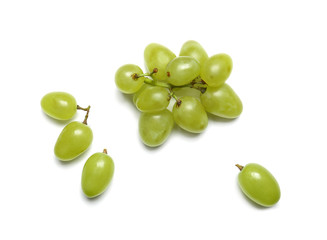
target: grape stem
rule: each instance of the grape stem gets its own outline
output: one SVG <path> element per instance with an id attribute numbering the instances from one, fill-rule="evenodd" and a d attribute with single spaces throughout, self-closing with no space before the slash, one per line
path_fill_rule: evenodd
<path id="1" fill-rule="evenodd" d="M 107 149 L 104 149 L 103 152 L 105 154 L 107 154 Z"/>
<path id="2" fill-rule="evenodd" d="M 138 73 L 136 73 L 132 74 L 133 81 L 134 80 L 138 79 L 137 78 L 150 76 L 150 78 L 153 74 L 158 72 L 158 69 L 156 68 L 155 67 L 151 73 L 136 74 Z"/>
<path id="3" fill-rule="evenodd" d="M 86 112 L 86 114 L 83 122 L 82 123 L 86 125 L 87 125 L 87 121 L 89 114 L 90 108 L 92 107 L 88 106 L 87 108 L 81 110 L 85 110 Z"/>
<path id="4" fill-rule="evenodd" d="M 234 165 L 239 168 L 239 169 L 241 172 L 244 167 L 244 166 L 238 164 Z"/>
<path id="5" fill-rule="evenodd" d="M 176 107 L 179 107 L 180 106 L 182 102 L 175 94 L 171 89 L 170 91 L 170 95 L 169 96 L 174 98 L 176 101 Z"/>

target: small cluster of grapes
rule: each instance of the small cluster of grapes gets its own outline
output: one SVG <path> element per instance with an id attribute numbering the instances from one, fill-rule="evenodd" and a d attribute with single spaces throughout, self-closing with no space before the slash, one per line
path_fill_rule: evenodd
<path id="1" fill-rule="evenodd" d="M 75 98 L 70 94 L 63 92 L 52 92 L 45 95 L 41 100 L 41 109 L 49 116 L 58 120 L 69 120 L 76 114 L 77 110 L 87 111 L 83 122 L 73 121 L 66 125 L 60 134 L 56 142 L 54 149 L 55 156 L 62 161 L 70 161 L 76 158 L 88 149 L 92 142 L 93 138 L 93 133 L 91 129 L 87 124 L 87 120 L 89 115 L 90 106 L 83 108 L 76 104 Z M 97 196 L 104 192 L 111 181 L 114 171 L 114 163 L 111 157 L 107 155 L 107 151 L 105 148 L 104 151 L 96 153 L 88 158 L 83 168 L 81 182 L 82 190 L 87 197 L 92 198 Z"/>
<path id="2" fill-rule="evenodd" d="M 139 121 L 139 131 L 142 141 L 147 145 L 151 147 L 155 147 L 164 143 L 170 134 L 175 122 L 178 126 L 187 131 L 194 133 L 200 133 L 205 130 L 208 124 L 208 119 L 207 112 L 220 117 L 231 119 L 236 118 L 241 114 L 243 107 L 240 99 L 230 86 L 225 83 L 229 76 L 232 70 L 232 61 L 229 55 L 223 53 L 214 55 L 210 57 L 199 43 L 191 40 L 184 43 L 178 57 L 171 51 L 167 48 L 159 44 L 154 43 L 150 44 L 145 48 L 144 57 L 147 73 L 143 73 L 142 69 L 138 66 L 133 64 L 127 64 L 122 66 L 116 71 L 115 78 L 115 82 L 119 90 L 126 94 L 134 94 L 133 101 L 138 110 L 142 112 Z M 176 92 L 185 88 L 190 88 L 199 90 L 200 94 L 199 98 L 189 95 L 177 97 Z M 171 99 L 175 99 L 175 103 L 171 111 L 167 109 Z"/>

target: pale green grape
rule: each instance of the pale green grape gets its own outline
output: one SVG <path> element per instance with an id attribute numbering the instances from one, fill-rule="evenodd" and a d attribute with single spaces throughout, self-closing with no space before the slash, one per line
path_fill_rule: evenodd
<path id="1" fill-rule="evenodd" d="M 215 87 L 221 86 L 228 78 L 229 77 L 232 70 L 233 65 L 232 60 L 229 55 L 225 54 L 217 54 L 207 59 L 201 66 L 201 76 L 204 81 L 210 86 Z"/>
<path id="2" fill-rule="evenodd" d="M 201 101 L 206 111 L 217 116 L 225 118 L 236 118 L 241 114 L 243 107 L 242 103 L 240 99 L 230 86 L 225 83 L 219 87 L 212 87 L 208 86 L 205 93 L 201 95 Z"/>
<path id="3" fill-rule="evenodd" d="M 198 61 L 195 58 L 187 56 L 182 56 L 176 58 L 169 62 L 169 63 L 166 68 L 167 76 L 167 82 L 175 86 L 181 86 L 189 83 L 194 79 L 200 75 L 200 65 Z"/>
<path id="4" fill-rule="evenodd" d="M 127 94 L 131 94 L 137 92 L 142 86 L 144 82 L 144 77 L 139 77 L 137 78 L 135 74 L 139 75 L 143 73 L 142 69 L 137 66 L 138 65 L 131 64 L 127 64 L 122 66 L 116 71 L 115 78 L 115 82 L 118 89 L 122 92 Z"/>
<path id="5" fill-rule="evenodd" d="M 193 97 L 187 96 L 185 96 L 180 98 L 181 103 L 179 105 L 177 101 L 173 108 L 173 116 L 176 123 L 182 128 L 187 131 L 194 133 L 199 133 L 203 131 L 204 131 L 208 124 L 208 119 L 207 114 L 204 109 L 204 108 L 200 102 L 200 101 Z"/>
<path id="6" fill-rule="evenodd" d="M 169 104 L 169 93 L 167 89 L 162 87 L 154 86 L 150 86 L 143 88 L 141 92 L 139 93 L 138 94 L 136 99 L 135 100 L 135 104 L 138 109 L 139 110 L 143 112 L 151 112 L 160 111 L 166 109 Z"/>
<path id="7" fill-rule="evenodd" d="M 152 147 L 156 147 L 164 143 L 170 134 L 172 129 L 174 125 L 174 122 L 172 114 L 169 110 L 165 109 L 165 110 L 159 112 L 151 113 L 142 113 L 139 120 L 139 133 L 142 140 L 145 145 Z"/>
<path id="8" fill-rule="evenodd" d="M 65 127 L 60 134 L 55 145 L 54 152 L 57 158 L 63 161 L 67 161 L 71 160 L 75 158 L 81 154 L 89 147 L 92 142 L 93 138 L 93 134 L 91 128 L 85 124 L 80 122 L 74 121 L 65 126 Z"/>
<path id="9" fill-rule="evenodd" d="M 266 169 L 262 165 L 251 163 L 244 166 L 237 165 L 241 171 L 238 176 L 238 181 L 241 189 L 245 195 L 258 204 L 267 207 L 273 206 L 275 204 L 279 201 L 281 193 L 280 192 L 280 188 L 278 183 L 272 174 Z"/>
<path id="10" fill-rule="evenodd" d="M 87 197 L 92 198 L 98 196 L 104 192 L 110 183 L 112 179 L 114 172 L 114 163 L 111 157 L 107 155 L 105 149 L 104 153 L 96 153 L 89 157 L 86 162 L 83 169 L 82 174 L 81 184 L 83 192 Z"/>
<path id="11" fill-rule="evenodd" d="M 193 40 L 188 40 L 190 41 L 185 42 L 182 47 L 180 52 L 179 56 L 189 56 L 194 58 L 200 63 L 201 67 L 202 65 L 207 58 L 208 60 L 208 56 L 206 52 L 201 45 L 197 42 Z"/>
<path id="12" fill-rule="evenodd" d="M 56 119 L 61 120 L 68 120 L 72 118 L 75 114 L 77 110 L 77 106 L 75 98 L 70 94 L 65 92 L 53 92 L 46 94 L 41 100 L 41 107 L 44 112 L 49 116 Z"/>
<path id="13" fill-rule="evenodd" d="M 134 105 L 136 105 L 136 101 L 141 92 L 146 88 L 151 87 L 151 85 L 147 84 L 142 84 L 144 85 L 140 88 L 141 89 L 137 91 L 133 96 L 133 101 Z"/>
<path id="14" fill-rule="evenodd" d="M 152 76 L 154 79 L 163 81 L 167 79 L 166 72 L 166 67 L 170 61 L 176 57 L 176 55 L 166 47 L 156 43 L 151 43 L 145 48 L 144 55 L 145 64 L 148 71 L 148 72 L 152 72 L 154 68 L 158 68 L 158 72 L 153 74 Z"/>

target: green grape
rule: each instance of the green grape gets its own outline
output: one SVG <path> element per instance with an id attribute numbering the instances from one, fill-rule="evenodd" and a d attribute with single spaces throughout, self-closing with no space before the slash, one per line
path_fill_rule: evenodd
<path id="1" fill-rule="evenodd" d="M 207 59 L 201 66 L 201 76 L 203 79 L 209 86 L 216 87 L 220 86 L 226 81 L 230 74 L 232 70 L 232 66 L 233 66 L 232 60 L 229 55 L 225 54 L 217 54 Z"/>
<path id="2" fill-rule="evenodd" d="M 278 183 L 272 174 L 266 169 L 260 165 L 255 163 L 251 163 L 244 166 L 244 167 L 240 165 L 236 165 L 241 171 L 238 176 L 238 181 L 241 189 L 248 198 L 260 205 L 267 207 L 273 206 L 275 204 L 279 201 L 281 193 L 280 192 L 280 188 Z"/>
<path id="3" fill-rule="evenodd" d="M 203 131 L 204 131 L 208 124 L 208 118 L 204 108 L 200 102 L 200 101 L 193 97 L 188 96 L 180 97 L 180 101 L 177 101 L 173 108 L 173 116 L 176 123 L 182 128 L 187 131 L 194 133 L 199 133 Z"/>
<path id="4" fill-rule="evenodd" d="M 142 86 L 144 82 L 144 77 L 137 77 L 137 75 L 139 75 L 143 74 L 143 70 L 136 65 L 132 64 L 127 64 L 122 66 L 116 71 L 115 78 L 115 82 L 118 89 L 122 92 L 127 94 L 131 94 L 137 92 Z"/>
<path id="5" fill-rule="evenodd" d="M 174 125 L 174 122 L 172 114 L 169 110 L 165 109 L 165 110 L 159 112 L 151 113 L 142 113 L 139 120 L 139 133 L 142 140 L 145 145 L 152 147 L 156 147 L 164 143 L 170 134 Z"/>
<path id="6" fill-rule="evenodd" d="M 75 158 L 81 154 L 89 147 L 92 142 L 93 138 L 93 134 L 91 128 L 85 124 L 80 122 L 74 121 L 65 126 L 65 127 L 60 134 L 55 145 L 54 152 L 57 158 L 63 161 L 69 161 Z"/>
<path id="7" fill-rule="evenodd" d="M 140 88 L 141 89 L 137 91 L 133 96 L 133 102 L 136 107 L 136 101 L 141 92 L 145 89 L 152 86 L 153 85 L 146 84 L 142 84 L 144 85 Z"/>
<path id="8" fill-rule="evenodd" d="M 112 179 L 114 172 L 114 163 L 111 157 L 107 155 L 106 148 L 103 153 L 98 152 L 89 157 L 86 162 L 83 169 L 82 174 L 81 184 L 83 192 L 87 197 L 92 198 L 98 196 L 104 192 L 110 183 Z"/>
<path id="9" fill-rule="evenodd" d="M 217 116 L 225 118 L 237 118 L 241 114 L 243 107 L 242 103 L 240 99 L 230 86 L 225 83 L 219 87 L 212 87 L 208 86 L 204 94 L 201 94 L 201 101 L 206 111 Z"/>
<path id="10" fill-rule="evenodd" d="M 61 120 L 68 120 L 72 118 L 75 114 L 77 110 L 77 106 L 76 101 L 74 97 L 68 93 L 62 92 L 53 92 L 46 94 L 41 100 L 41 107 L 44 112 L 49 116 L 56 119 Z"/>
<path id="11" fill-rule="evenodd" d="M 200 75 L 200 65 L 198 61 L 195 58 L 187 56 L 182 56 L 176 58 L 169 62 L 169 63 L 166 68 L 167 76 L 167 82 L 175 86 L 181 86 L 189 83 L 194 79 Z"/>
<path id="12" fill-rule="evenodd" d="M 205 60 L 208 59 L 208 56 L 206 52 L 201 45 L 197 42 L 193 40 L 188 40 L 190 41 L 185 42 L 182 47 L 180 52 L 179 56 L 189 56 L 195 58 L 200 64 L 202 66 Z"/>
<path id="13" fill-rule="evenodd" d="M 169 104 L 169 93 L 167 89 L 162 87 L 156 86 L 149 86 L 144 88 L 143 88 L 141 92 L 138 95 L 135 101 L 135 104 L 138 109 L 139 110 L 143 112 L 151 112 L 160 111 L 166 109 Z"/>
<path id="14" fill-rule="evenodd" d="M 167 48 L 159 44 L 155 43 L 150 43 L 145 49 L 144 54 L 145 64 L 148 71 L 148 72 L 152 72 L 154 68 L 158 68 L 158 72 L 153 74 L 152 77 L 153 79 L 158 80 L 165 81 L 167 77 L 166 74 L 166 67 L 170 61 L 176 57 L 176 55 L 171 51 Z"/>

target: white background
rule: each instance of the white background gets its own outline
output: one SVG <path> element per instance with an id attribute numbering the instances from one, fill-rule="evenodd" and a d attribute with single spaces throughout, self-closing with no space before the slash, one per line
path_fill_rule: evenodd
<path id="1" fill-rule="evenodd" d="M 326 239 L 327 189 L 326 185 L 327 99 L 326 89 L 327 43 L 326 27 L 327 23 L 325 1 L 205 1 L 149 1 L 73 1 L 67 0 L 45 1 L 26 1 L 2 0 L 0 4 L 1 155 L 0 192 L 0 239 L 138 239 L 142 240 L 219 239 Z M 143 51 L 147 44 L 155 42 L 165 45 L 178 55 L 181 45 L 189 39 L 198 40 L 210 55 L 226 52 L 233 58 L 234 68 L 228 82 L 242 99 L 244 107 L 241 117 L 232 121 L 224 121 L 210 116 L 209 127 L 201 134 L 188 134 L 176 127 L 167 142 L 157 149 L 146 148 L 138 137 L 138 113 L 129 98 L 120 93 L 113 82 L 116 69 L 125 63 L 135 63 L 144 69 Z M 41 111 L 40 102 L 43 95 L 52 91 L 65 91 L 73 94 L 81 106 L 92 105 L 88 125 L 93 129 L 94 140 L 89 150 L 79 158 L 69 163 L 62 163 L 54 157 L 53 149 L 57 136 L 66 124 L 52 120 Z M 258 207 L 245 198 L 237 184 L 238 170 L 234 164 L 259 163 L 271 171 L 280 184 L 282 195 L 279 203 L 271 208 Z M 86 199 L 80 188 L 81 173 L 86 158 L 106 147 L 116 166 L 114 178 L 108 192 L 93 200 Z M 84 112 L 79 112 L 73 120 L 83 120 Z"/>

